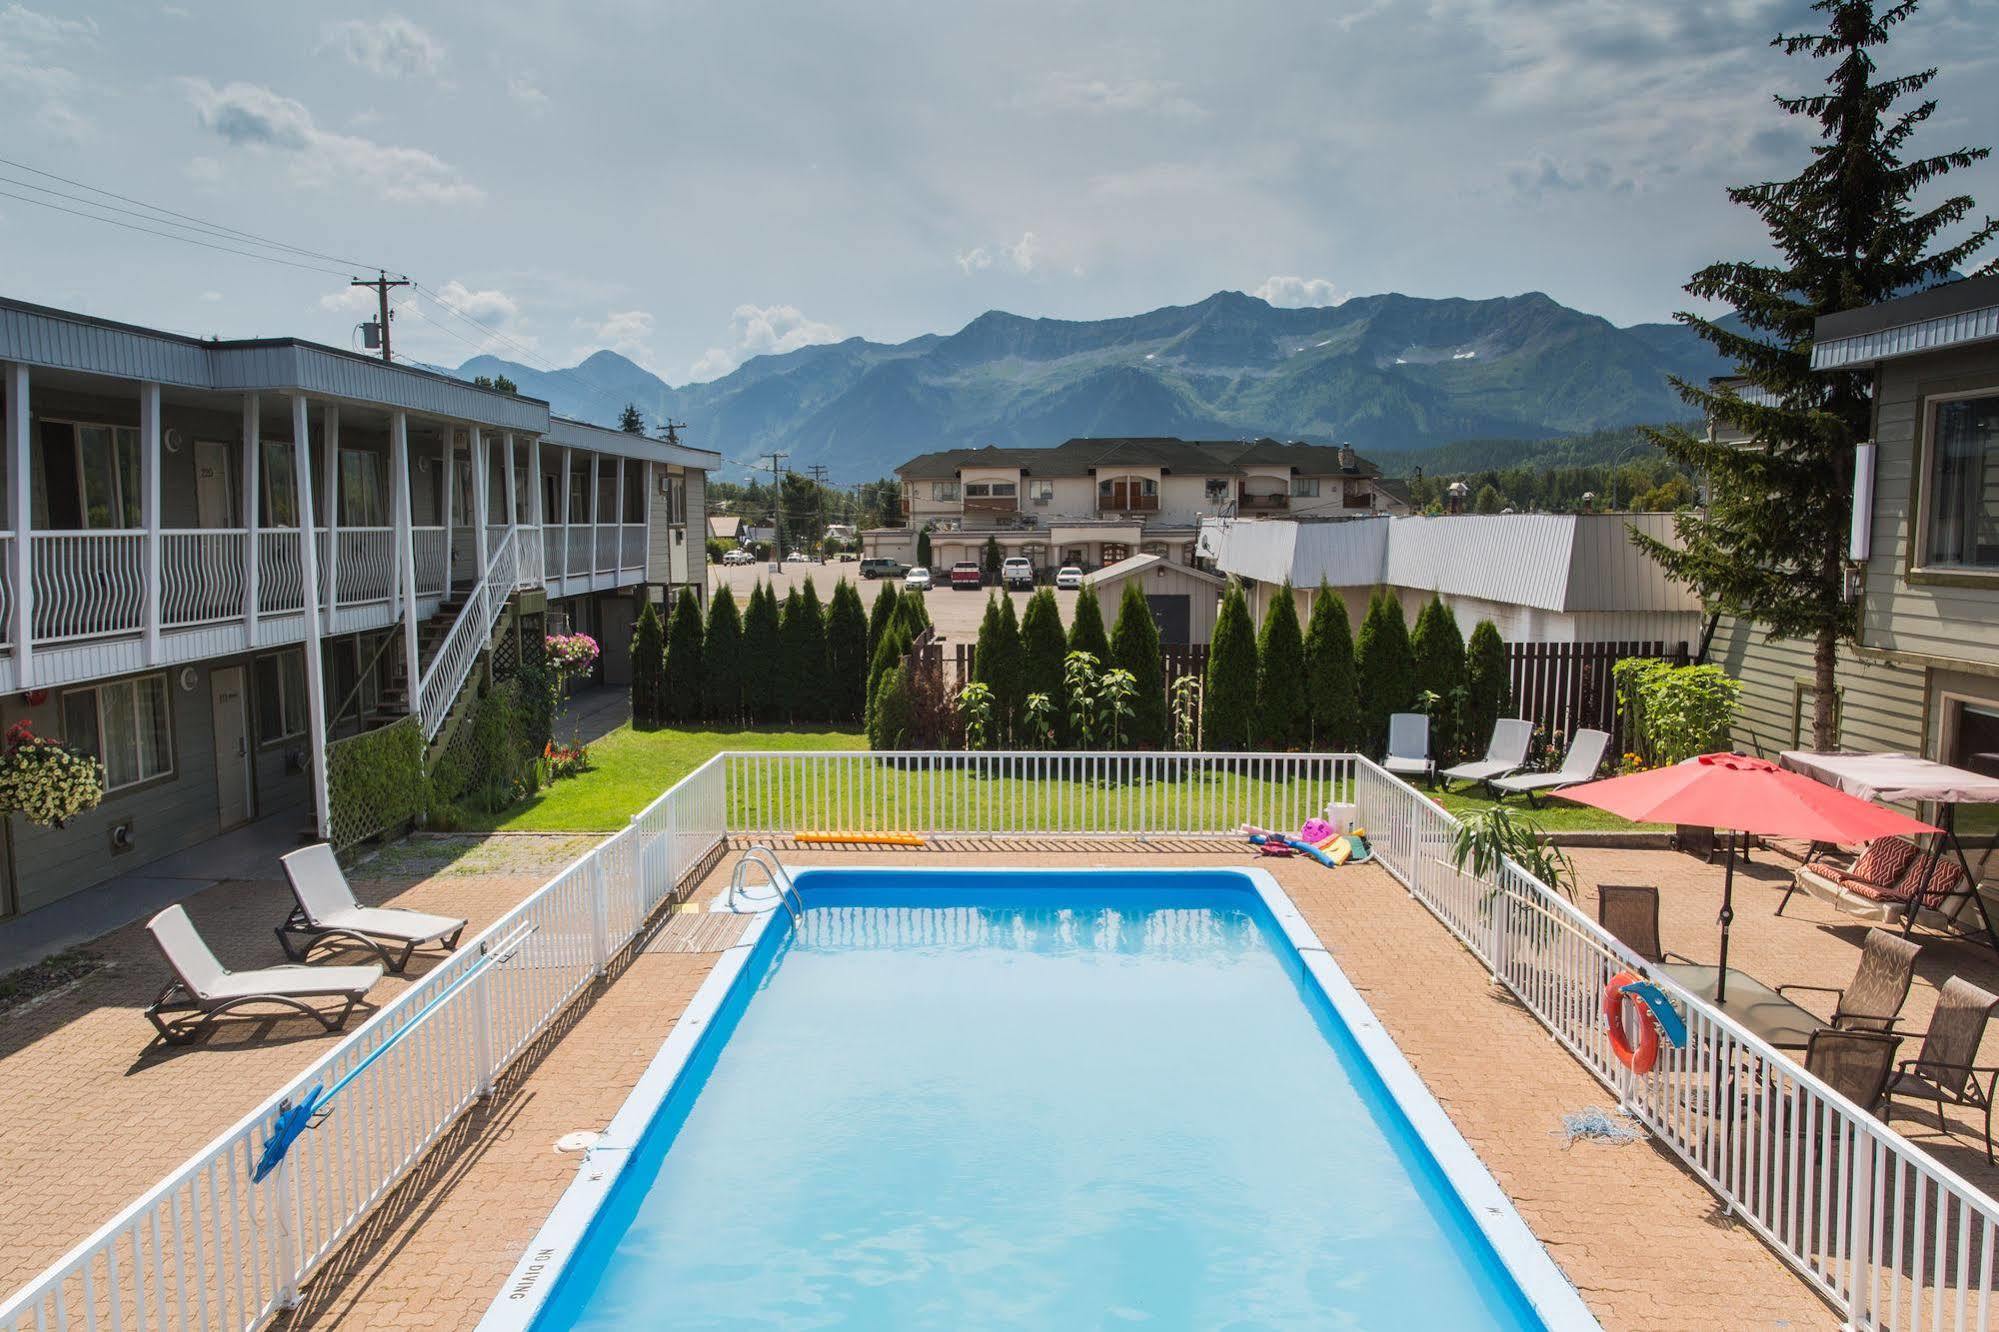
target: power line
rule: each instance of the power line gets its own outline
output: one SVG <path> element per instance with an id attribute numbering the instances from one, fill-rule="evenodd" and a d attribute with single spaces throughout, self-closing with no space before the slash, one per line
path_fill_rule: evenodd
<path id="1" fill-rule="evenodd" d="M 221 245 L 192 236 L 150 228 L 93 213 L 63 207 L 47 200 L 0 190 L 0 196 L 50 209 L 54 211 L 204 248 L 312 272 L 347 278 L 347 273 L 320 266 Z"/>

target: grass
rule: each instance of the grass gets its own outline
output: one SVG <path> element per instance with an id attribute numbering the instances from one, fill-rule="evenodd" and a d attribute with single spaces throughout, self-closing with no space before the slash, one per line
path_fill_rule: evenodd
<path id="1" fill-rule="evenodd" d="M 1296 828 L 1326 793 L 1230 771 L 1205 772 L 1151 786 L 981 776 L 948 769 L 919 772 L 895 769 L 856 757 L 836 795 L 829 795 L 824 769 L 774 771 L 743 783 L 730 814 L 733 826 L 779 831 L 840 827 L 925 826 L 971 831 L 1031 827 L 1038 811 L 1053 811 L 1064 830 L 1149 827 L 1166 831 L 1189 810 L 1205 825 L 1227 826 L 1241 820 Z M 714 754 L 725 751 L 865 752 L 864 735 L 821 727 L 744 730 L 708 727 L 635 732 L 628 723 L 590 745 L 592 771 L 561 781 L 496 817 L 468 825 L 466 831 L 580 832 L 613 830 Z M 1517 798 L 1510 805 L 1546 830 L 1629 829 L 1631 824 L 1597 810 L 1554 800 L 1533 811 Z M 1439 802 L 1455 814 L 1470 814 L 1492 803 L 1481 796 L 1438 793 Z"/>

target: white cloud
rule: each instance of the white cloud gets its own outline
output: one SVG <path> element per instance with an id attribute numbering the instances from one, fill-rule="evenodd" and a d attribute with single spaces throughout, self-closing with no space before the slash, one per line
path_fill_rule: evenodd
<path id="1" fill-rule="evenodd" d="M 445 52 L 441 43 L 414 22 L 395 14 L 374 21 L 349 20 L 324 27 L 324 44 L 346 56 L 349 61 L 381 78 L 413 78 L 434 75 L 442 68 Z"/>
<path id="2" fill-rule="evenodd" d="M 691 367 L 688 378 L 695 382 L 722 377 L 752 356 L 790 352 L 806 346 L 840 341 L 845 335 L 837 326 L 808 319 L 795 307 L 787 305 L 758 306 L 747 304 L 737 306 L 731 318 L 731 346 L 709 348 Z"/>
<path id="3" fill-rule="evenodd" d="M 306 106 L 260 85 L 237 82 L 218 87 L 198 78 L 181 81 L 202 125 L 234 147 L 284 157 L 300 184 L 375 193 L 392 202 L 475 203 L 484 199 L 484 192 L 447 164 L 426 150 L 382 144 L 363 137 L 321 129 Z"/>
<path id="4" fill-rule="evenodd" d="M 1035 232 L 1030 230 L 1025 232 L 1017 242 L 1001 248 L 1016 270 L 1022 273 L 1032 272 L 1044 256 L 1043 248 Z"/>
<path id="5" fill-rule="evenodd" d="M 218 182 L 224 174 L 222 165 L 217 159 L 204 155 L 197 155 L 186 164 L 184 171 L 189 178 L 199 183 L 208 184 Z"/>
<path id="6" fill-rule="evenodd" d="M 543 114 L 548 109 L 549 99 L 543 91 L 527 78 L 519 75 L 510 75 L 505 87 L 510 98 L 534 115 Z"/>
<path id="7" fill-rule="evenodd" d="M 99 30 L 94 18 L 70 19 L 47 15 L 26 8 L 17 2 L 0 11 L 0 41 L 15 41 L 40 45 L 53 45 L 80 38 L 94 38 Z"/>
<path id="8" fill-rule="evenodd" d="M 44 135 L 64 143 L 77 143 L 89 136 L 93 125 L 77 108 L 83 80 L 56 59 L 56 53 L 70 46 L 93 43 L 99 31 L 95 20 L 63 18 L 40 13 L 15 3 L 0 11 L 0 92 L 14 105 L 33 108 L 33 121 Z"/>
<path id="9" fill-rule="evenodd" d="M 641 310 L 609 311 L 600 322 L 587 326 L 592 343 L 578 350 L 579 359 L 595 350 L 607 348 L 647 368 L 651 368 L 655 359 L 651 344 L 655 329 L 655 319 L 649 312 Z"/>
<path id="10" fill-rule="evenodd" d="M 1208 114 L 1203 106 L 1181 93 L 1177 84 L 1153 79 L 1094 76 L 1071 71 L 1048 73 L 1022 99 L 1024 105 L 1051 111 L 1138 114 L 1184 119 L 1202 119 Z"/>
<path id="11" fill-rule="evenodd" d="M 1270 276 L 1251 293 L 1273 306 L 1284 308 L 1339 306 L 1352 296 L 1351 292 L 1341 290 L 1329 279 L 1292 276 Z"/>
<path id="12" fill-rule="evenodd" d="M 987 248 L 981 246 L 959 253 L 956 258 L 956 262 L 962 273 L 968 275 L 989 268 L 993 262 L 993 257 Z"/>
<path id="13" fill-rule="evenodd" d="M 411 288 L 391 289 L 391 304 L 395 346 L 399 354 L 442 364 L 456 364 L 483 352 L 519 361 L 523 347 L 538 351 L 541 345 L 515 296 L 497 288 L 475 288 L 454 277 L 435 288 L 439 297 L 466 318 L 461 318 L 428 296 L 419 296 Z M 366 287 L 344 286 L 320 295 L 318 308 L 358 323 L 374 319 L 379 309 L 376 290 Z"/>

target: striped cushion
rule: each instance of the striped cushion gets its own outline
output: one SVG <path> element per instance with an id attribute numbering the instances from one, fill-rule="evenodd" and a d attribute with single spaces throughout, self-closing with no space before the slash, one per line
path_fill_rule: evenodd
<path id="1" fill-rule="evenodd" d="M 1933 910 L 1939 909 L 1949 896 L 1962 891 L 1965 879 L 1962 867 L 1954 857 L 1947 856 L 1939 859 L 1933 870 L 1929 873 L 1927 891 L 1922 892 L 1921 905 Z M 1913 898 L 1924 885 L 1926 858 L 1920 857 L 1910 865 L 1903 882 L 1896 885 L 1900 895 L 1906 898 Z"/>
<path id="2" fill-rule="evenodd" d="M 1849 880 L 1857 880 L 1885 889 L 1895 886 L 1921 854 L 1911 842 L 1899 837 L 1878 838 L 1869 845 L 1842 878 Z"/>

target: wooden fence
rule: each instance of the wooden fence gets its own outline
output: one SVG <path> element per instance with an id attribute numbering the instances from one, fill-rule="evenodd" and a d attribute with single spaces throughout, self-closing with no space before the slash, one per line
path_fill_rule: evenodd
<path id="1" fill-rule="evenodd" d="M 1573 643 L 1510 643 L 1508 648 L 1514 715 L 1527 718 L 1550 737 L 1571 735 L 1578 728 L 1600 729 L 1612 734 L 1612 760 L 1625 751 L 1622 717 L 1611 671 L 1616 662 L 1631 657 L 1667 657 L 1682 665 L 1690 658 L 1687 642 L 1603 642 Z"/>

